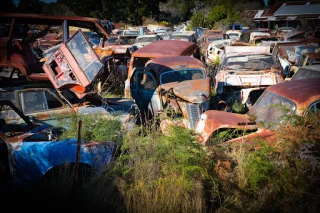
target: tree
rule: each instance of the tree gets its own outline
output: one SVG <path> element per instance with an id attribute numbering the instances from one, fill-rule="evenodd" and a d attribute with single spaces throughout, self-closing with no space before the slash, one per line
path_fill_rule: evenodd
<path id="1" fill-rule="evenodd" d="M 17 11 L 21 13 L 32 13 L 39 14 L 43 12 L 42 10 L 42 6 L 44 3 L 39 0 L 20 0 L 19 5 L 18 3 Z"/>

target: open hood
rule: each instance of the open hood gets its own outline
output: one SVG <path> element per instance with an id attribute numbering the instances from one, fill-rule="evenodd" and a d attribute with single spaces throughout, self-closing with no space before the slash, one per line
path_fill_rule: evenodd
<path id="1" fill-rule="evenodd" d="M 43 70 L 45 71 L 54 87 L 58 90 L 69 89 L 75 93 L 79 99 L 83 97 L 93 88 L 93 83 L 98 75 L 103 69 L 103 65 L 89 43 L 80 30 L 79 30 L 65 43 L 61 44 L 54 52 L 46 61 L 43 66 Z"/>
<path id="2" fill-rule="evenodd" d="M 179 82 L 172 82 L 164 84 L 161 85 L 161 89 L 167 91 L 171 90 L 172 91 L 174 95 L 187 101 L 191 103 L 199 103 L 203 102 L 200 95 L 201 93 L 205 95 L 208 99 L 210 95 L 210 78 L 206 78 L 204 79 L 191 80 Z"/>

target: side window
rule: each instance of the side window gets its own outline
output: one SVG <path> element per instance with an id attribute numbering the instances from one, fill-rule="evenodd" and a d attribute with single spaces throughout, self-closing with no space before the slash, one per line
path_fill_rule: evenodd
<path id="1" fill-rule="evenodd" d="M 153 79 L 150 73 L 140 73 L 139 76 L 139 88 L 147 90 L 155 90 L 156 88 L 156 83 Z"/>
<path id="2" fill-rule="evenodd" d="M 320 102 L 315 102 L 317 103 L 313 103 L 309 108 L 309 111 L 306 113 L 312 112 L 310 113 L 314 113 L 320 120 Z"/>
<path id="3" fill-rule="evenodd" d="M 9 100 L 13 102 L 13 104 L 14 104 L 19 108 L 17 104 L 16 103 L 15 96 L 14 92 L 0 92 L 0 100 Z M 5 108 L 7 105 L 4 105 Z"/>
<path id="4" fill-rule="evenodd" d="M 19 94 L 20 102 L 21 100 L 22 111 L 25 113 L 31 113 L 36 112 L 43 111 L 48 109 L 48 107 L 44 91 L 34 91 L 30 92 L 28 91 L 26 92 L 22 92 Z"/>
<path id="5" fill-rule="evenodd" d="M 47 100 L 48 109 L 52 109 L 62 107 L 63 105 L 60 100 L 58 100 L 56 96 L 47 91 L 45 91 L 45 95 Z"/>

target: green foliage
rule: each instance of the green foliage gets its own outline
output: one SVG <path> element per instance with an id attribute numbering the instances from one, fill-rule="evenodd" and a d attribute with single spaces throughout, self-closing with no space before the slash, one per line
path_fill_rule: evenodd
<path id="1" fill-rule="evenodd" d="M 129 136 L 124 144 L 122 149 L 124 153 L 118 160 L 114 171 L 118 174 L 120 191 L 125 198 L 127 209 L 131 212 L 205 212 L 205 197 L 204 180 L 208 180 L 208 176 L 206 167 L 209 162 L 206 158 L 206 153 L 196 141 L 192 132 L 181 127 L 172 127 L 170 131 L 170 135 L 165 136 L 156 131 L 151 131 L 144 136 Z"/>
<path id="2" fill-rule="evenodd" d="M 243 114 L 247 112 L 247 110 L 244 104 L 240 103 L 242 102 L 235 101 L 232 105 L 232 111 L 236 113 L 240 113 Z"/>
<path id="3" fill-rule="evenodd" d="M 77 116 L 73 116 L 66 118 L 60 118 L 59 120 L 60 126 L 67 128 L 61 137 L 65 138 L 73 137 L 78 138 L 79 121 L 82 120 L 82 128 L 81 135 L 82 139 L 88 140 L 99 141 L 112 141 L 121 144 L 123 140 L 123 135 L 122 124 L 117 115 L 106 117 L 105 115 L 96 114 L 94 115 L 82 115 L 78 117 Z"/>
<path id="4" fill-rule="evenodd" d="M 228 11 L 226 7 L 223 5 L 216 5 L 218 6 L 214 6 L 211 10 L 209 14 L 209 18 L 212 23 L 214 23 L 223 19 L 227 18 L 228 13 L 226 12 Z"/>
<path id="5" fill-rule="evenodd" d="M 192 28 L 195 27 L 200 27 L 207 28 L 211 29 L 212 25 L 210 20 L 207 14 L 206 14 L 202 11 L 198 11 L 200 12 L 195 12 L 191 17 L 192 25 L 191 23 Z"/>

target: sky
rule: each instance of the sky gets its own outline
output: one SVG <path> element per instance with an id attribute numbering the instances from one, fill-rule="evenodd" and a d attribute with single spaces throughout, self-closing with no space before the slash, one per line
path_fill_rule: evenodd
<path id="1" fill-rule="evenodd" d="M 39 0 L 46 3 L 56 2 L 58 0 Z M 21 0 L 13 0 L 14 4 L 17 6 L 20 1 Z"/>

